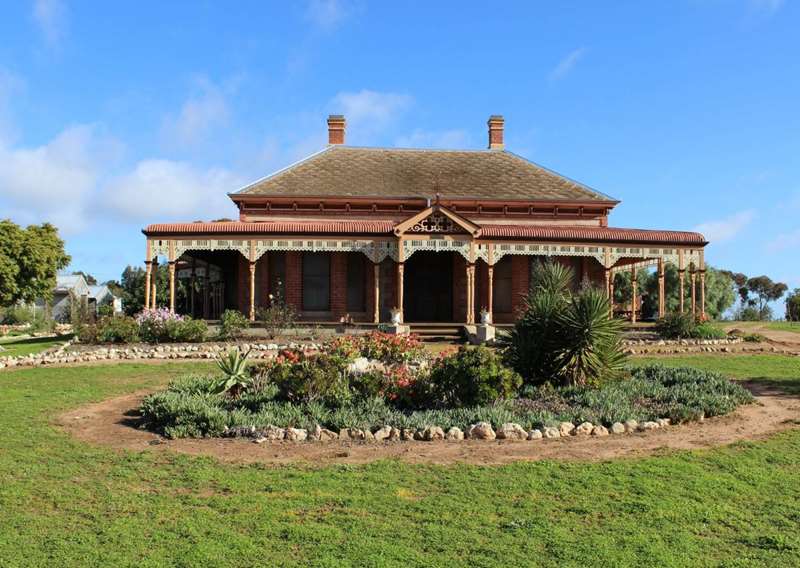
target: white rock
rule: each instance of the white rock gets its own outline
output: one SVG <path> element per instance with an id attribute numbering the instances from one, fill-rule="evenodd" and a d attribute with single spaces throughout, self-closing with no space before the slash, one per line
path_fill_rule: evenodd
<path id="1" fill-rule="evenodd" d="M 543 437 L 548 439 L 561 437 L 560 431 L 561 430 L 553 427 L 546 427 L 543 432 Z"/>
<path id="2" fill-rule="evenodd" d="M 304 429 L 290 428 L 286 428 L 285 435 L 285 439 L 289 441 L 305 441 L 307 438 L 307 431 Z"/>
<path id="3" fill-rule="evenodd" d="M 514 423 L 505 423 L 496 431 L 496 436 L 498 439 L 519 440 L 523 440 L 527 439 L 527 433 L 521 425 Z"/>
<path id="4" fill-rule="evenodd" d="M 659 427 L 665 427 L 670 425 L 671 424 L 671 420 L 667 418 L 660 418 L 655 421 L 659 424 Z"/>
<path id="5" fill-rule="evenodd" d="M 490 424 L 486 422 L 479 422 L 479 423 L 471 425 L 468 431 L 468 436 L 470 439 L 493 440 L 497 437 Z"/>
<path id="6" fill-rule="evenodd" d="M 624 422 L 624 427 L 626 432 L 630 433 L 631 432 L 635 432 L 638 428 L 638 422 L 635 420 L 628 420 Z"/>
<path id="7" fill-rule="evenodd" d="M 562 437 L 571 435 L 575 429 L 575 425 L 570 422 L 562 422 L 559 426 L 559 432 Z"/>
<path id="8" fill-rule="evenodd" d="M 591 422 L 584 422 L 575 428 L 574 433 L 576 435 L 590 435 L 594 427 Z"/>
<path id="9" fill-rule="evenodd" d="M 445 433 L 445 438 L 449 440 L 464 440 L 464 434 L 462 430 L 456 427 L 452 427 Z"/>
<path id="10" fill-rule="evenodd" d="M 384 426 L 378 430 L 374 433 L 374 437 L 376 441 L 382 441 L 388 439 L 391 434 L 392 430 L 391 426 Z"/>
<path id="11" fill-rule="evenodd" d="M 595 425 L 591 432 L 591 435 L 596 436 L 607 436 L 609 435 L 609 431 L 604 426 L 600 425 Z"/>
<path id="12" fill-rule="evenodd" d="M 397 428 L 393 427 L 391 427 L 390 434 L 388 438 L 388 440 L 392 441 L 396 441 L 401 439 L 401 432 L 402 431 Z"/>
<path id="13" fill-rule="evenodd" d="M 433 441 L 442 440 L 445 438 L 445 434 L 442 428 L 437 426 L 430 426 L 425 428 L 422 434 L 423 440 L 428 441 Z"/>
<path id="14" fill-rule="evenodd" d="M 538 440 L 543 438 L 543 434 L 541 430 L 537 429 L 532 429 L 528 434 L 527 439 L 530 440 Z"/>
<path id="15" fill-rule="evenodd" d="M 660 427 L 658 423 L 654 421 L 647 421 L 639 425 L 638 429 L 641 431 L 648 431 L 657 429 Z"/>
<path id="16" fill-rule="evenodd" d="M 616 422 L 611 425 L 610 432 L 613 434 L 621 434 L 625 433 L 626 430 L 624 424 L 623 424 L 619 422 Z"/>
<path id="17" fill-rule="evenodd" d="M 415 433 L 415 429 L 405 428 L 401 430 L 401 439 L 407 441 L 413 441 L 414 439 Z"/>

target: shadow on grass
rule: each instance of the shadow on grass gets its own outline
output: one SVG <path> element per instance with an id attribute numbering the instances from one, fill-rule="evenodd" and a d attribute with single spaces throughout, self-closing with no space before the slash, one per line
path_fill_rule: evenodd
<path id="1" fill-rule="evenodd" d="M 65 341 L 71 338 L 71 334 L 65 335 L 58 335 L 38 337 L 34 337 L 17 340 L 12 339 L 0 341 L 0 345 L 7 347 L 14 346 L 14 347 L 21 346 L 38 345 L 38 344 L 55 342 L 60 341 Z"/>
<path id="2" fill-rule="evenodd" d="M 750 377 L 749 379 L 737 381 L 755 395 L 776 396 L 786 395 L 787 396 L 795 396 L 800 395 L 800 378 L 782 379 L 776 379 L 768 377 Z"/>

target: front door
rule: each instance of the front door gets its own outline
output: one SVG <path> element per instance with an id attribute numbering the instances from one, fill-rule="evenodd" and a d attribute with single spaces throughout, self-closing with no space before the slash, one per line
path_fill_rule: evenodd
<path id="1" fill-rule="evenodd" d="M 405 263 L 404 274 L 404 319 L 408 322 L 452 322 L 453 302 L 453 264 L 452 253 L 444 252 L 419 251 L 414 253 Z"/>

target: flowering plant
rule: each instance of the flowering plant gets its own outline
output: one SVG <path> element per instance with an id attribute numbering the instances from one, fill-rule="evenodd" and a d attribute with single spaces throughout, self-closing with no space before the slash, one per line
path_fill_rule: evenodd
<path id="1" fill-rule="evenodd" d="M 139 327 L 139 335 L 142 340 L 149 343 L 157 343 L 168 338 L 168 328 L 170 323 L 183 321 L 183 316 L 171 312 L 166 308 L 158 308 L 156 309 L 145 309 L 135 316 L 136 321 Z"/>

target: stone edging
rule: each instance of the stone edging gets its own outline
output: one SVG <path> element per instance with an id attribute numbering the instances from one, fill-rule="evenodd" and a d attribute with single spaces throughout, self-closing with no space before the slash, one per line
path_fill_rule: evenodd
<path id="1" fill-rule="evenodd" d="M 722 339 L 625 339 L 621 342 L 626 346 L 638 345 L 655 346 L 663 346 L 678 345 L 682 346 L 703 345 L 730 345 L 739 344 L 744 342 L 743 338 L 739 337 Z"/>
<path id="2" fill-rule="evenodd" d="M 393 441 L 434 441 L 449 440 L 458 441 L 467 439 L 491 441 L 497 439 L 502 440 L 533 441 L 537 440 L 587 436 L 600 437 L 661 429 L 671 425 L 670 418 L 661 418 L 654 421 L 647 421 L 640 423 L 635 420 L 613 423 L 610 428 L 586 422 L 576 425 L 569 422 L 562 422 L 556 427 L 548 427 L 526 431 L 521 425 L 514 423 L 505 423 L 495 431 L 489 423 L 481 422 L 471 425 L 465 432 L 455 426 L 445 431 L 439 426 L 432 426 L 422 429 L 400 429 L 390 426 L 385 426 L 375 431 L 352 428 L 345 428 L 337 432 L 318 426 L 313 430 L 294 428 L 282 428 L 271 426 L 260 429 L 253 427 L 226 428 L 223 437 L 230 438 L 251 438 L 254 444 L 276 441 L 361 441 L 370 442 Z M 705 420 L 701 415 L 699 422 Z"/>
<path id="3" fill-rule="evenodd" d="M 287 344 L 265 343 L 214 343 L 139 345 L 133 346 L 98 346 L 82 351 L 67 351 L 75 340 L 69 340 L 60 346 L 37 354 L 13 357 L 0 357 L 0 368 L 41 366 L 63 364 L 93 362 L 108 360 L 184 359 L 214 359 L 221 353 L 236 347 L 246 350 L 252 349 L 250 357 L 254 359 L 265 358 L 282 349 L 301 347 L 314 349 L 319 345 L 292 343 Z"/>

